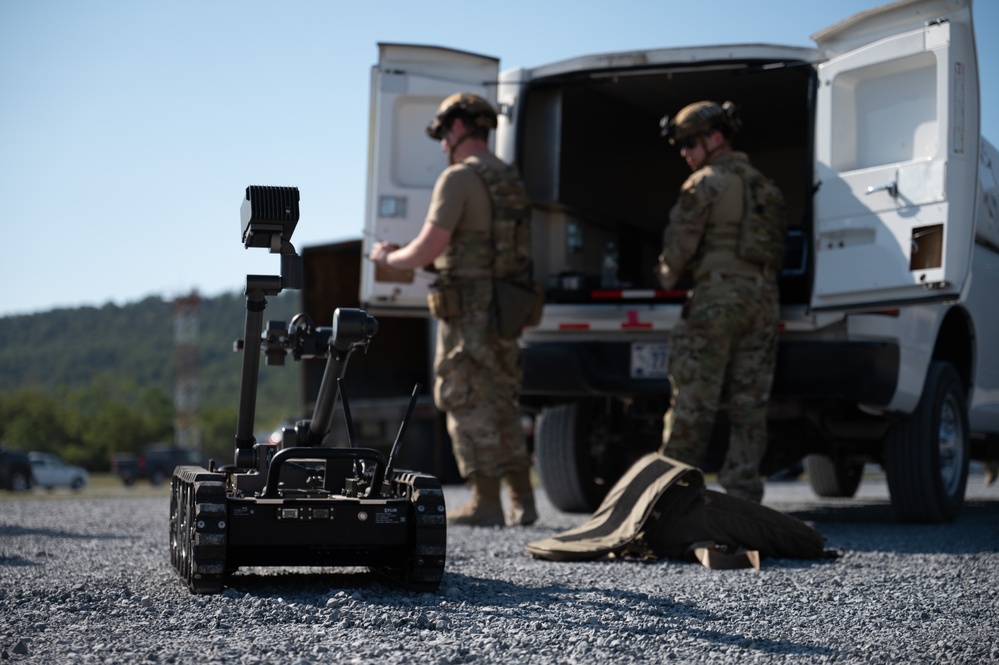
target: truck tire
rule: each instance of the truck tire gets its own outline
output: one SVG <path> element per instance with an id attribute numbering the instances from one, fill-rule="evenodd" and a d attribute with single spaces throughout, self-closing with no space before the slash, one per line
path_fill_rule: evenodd
<path id="1" fill-rule="evenodd" d="M 597 471 L 601 468 L 599 450 L 599 416 L 602 412 L 599 407 L 589 408 L 590 402 L 557 405 L 544 408 L 539 416 L 535 432 L 535 451 L 539 477 L 549 499 L 555 507 L 564 512 L 577 513 L 591 513 L 597 508 L 613 482 L 607 484 Z"/>
<path id="2" fill-rule="evenodd" d="M 29 490 L 33 487 L 32 477 L 30 471 L 16 469 L 12 471 L 10 478 L 10 488 L 12 492 L 24 492 Z"/>
<path id="3" fill-rule="evenodd" d="M 851 498 L 856 494 L 863 475 L 863 463 L 851 463 L 841 458 L 822 455 L 809 455 L 804 458 L 804 468 L 813 491 L 817 496 L 827 498 Z"/>
<path id="4" fill-rule="evenodd" d="M 906 522 L 940 523 L 954 520 L 963 502 L 969 468 L 970 446 L 966 396 L 957 370 L 948 362 L 935 361 L 930 364 L 919 405 L 912 414 L 894 424 L 887 438 L 885 449 L 885 470 L 892 505 L 897 517 Z"/>

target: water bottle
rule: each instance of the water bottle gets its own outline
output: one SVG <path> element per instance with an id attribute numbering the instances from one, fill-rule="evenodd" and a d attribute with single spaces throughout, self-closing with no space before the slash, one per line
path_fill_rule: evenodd
<path id="1" fill-rule="evenodd" d="M 612 241 L 607 243 L 604 254 L 603 259 L 601 283 L 601 288 L 606 289 L 616 289 L 619 284 L 618 280 L 619 260 L 618 250 L 615 243 Z"/>

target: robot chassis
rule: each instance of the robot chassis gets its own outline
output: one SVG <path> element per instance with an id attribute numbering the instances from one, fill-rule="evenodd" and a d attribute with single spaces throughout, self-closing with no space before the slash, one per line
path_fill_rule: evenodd
<path id="1" fill-rule="evenodd" d="M 243 352 L 234 465 L 179 466 L 172 477 L 170 511 L 170 546 L 172 567 L 193 593 L 219 593 L 231 573 L 244 566 L 364 566 L 395 584 L 417 592 L 437 592 L 443 575 L 446 555 L 446 508 L 439 480 L 428 474 L 394 469 L 391 464 L 411 417 L 419 386 L 415 387 L 408 411 L 387 459 L 380 451 L 357 447 L 346 394 L 341 383 L 350 355 L 359 348 L 366 351 L 379 323 L 361 309 L 336 309 L 331 327 L 317 327 L 306 314 L 297 314 L 283 331 L 283 322 L 269 322 L 265 332 L 262 325 L 266 296 L 275 296 L 284 288 L 302 288 L 303 262 L 289 241 L 299 218 L 298 188 L 249 186 L 240 210 L 244 247 L 265 247 L 281 255 L 281 276 L 247 275 L 244 337 L 234 345 Z M 259 363 L 262 349 L 269 364 L 283 365 L 285 357 L 327 359 L 312 418 L 283 429 L 281 445 L 255 442 L 253 431 Z M 338 396 L 342 404 L 350 448 L 323 447 Z"/>

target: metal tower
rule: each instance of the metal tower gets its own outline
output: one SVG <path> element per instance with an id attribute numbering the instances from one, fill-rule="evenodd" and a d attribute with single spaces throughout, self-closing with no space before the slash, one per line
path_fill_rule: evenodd
<path id="1" fill-rule="evenodd" d="M 175 299 L 173 303 L 174 313 L 174 328 L 175 350 L 174 355 L 175 377 L 174 401 L 175 411 L 175 442 L 177 446 L 201 452 L 199 364 L 199 319 L 200 297 L 196 290 L 189 295 Z"/>

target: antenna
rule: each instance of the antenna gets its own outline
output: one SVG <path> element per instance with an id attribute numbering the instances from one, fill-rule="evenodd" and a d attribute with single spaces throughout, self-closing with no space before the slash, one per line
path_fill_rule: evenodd
<path id="1" fill-rule="evenodd" d="M 348 398 L 342 382 L 342 378 L 338 378 L 337 381 L 339 395 L 342 403 L 348 439 L 351 448 L 358 448 L 353 425 L 352 418 L 350 412 Z"/>
<path id="2" fill-rule="evenodd" d="M 401 423 L 399 431 L 391 449 L 386 465 L 386 479 L 388 479 L 392 469 L 393 460 L 398 450 L 401 441 L 405 433 L 409 421 L 413 413 L 421 385 L 418 381 L 414 387 L 407 411 L 406 415 Z"/>

